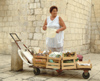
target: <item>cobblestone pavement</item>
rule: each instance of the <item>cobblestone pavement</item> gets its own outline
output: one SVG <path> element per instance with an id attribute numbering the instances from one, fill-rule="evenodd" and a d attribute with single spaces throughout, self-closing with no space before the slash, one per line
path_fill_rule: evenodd
<path id="1" fill-rule="evenodd" d="M 34 76 L 33 69 L 34 68 L 30 68 L 25 64 L 23 65 L 24 69 L 24 70 L 19 72 L 15 72 L 10 70 L 11 60 L 10 56 L 11 57 L 12 56 L 8 55 L 0 54 L 0 81 L 100 81 L 100 54 L 95 54 L 92 53 L 88 54 L 84 55 L 83 54 L 84 58 L 83 60 L 87 60 L 90 59 L 93 66 L 91 71 L 89 71 L 90 73 L 90 78 L 88 79 L 83 79 L 82 75 L 83 71 L 81 70 L 64 70 L 61 74 L 57 75 L 53 72 L 55 71 L 53 70 L 46 69 L 46 70 L 41 69 L 41 74 L 36 76 L 35 74 Z M 43 72 L 46 71 L 46 73 Z"/>

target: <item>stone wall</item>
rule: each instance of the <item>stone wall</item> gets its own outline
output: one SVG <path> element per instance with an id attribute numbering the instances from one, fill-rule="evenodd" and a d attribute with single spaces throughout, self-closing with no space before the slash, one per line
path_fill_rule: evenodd
<path id="1" fill-rule="evenodd" d="M 91 52 L 98 53 L 100 53 L 100 0 L 92 0 L 92 10 L 91 23 Z"/>
<path id="2" fill-rule="evenodd" d="M 67 27 L 67 28 L 64 32 L 64 50 L 68 50 L 75 51 L 78 53 L 83 54 L 89 53 L 90 51 L 90 26 L 91 8 L 91 0 L 0 0 L 0 53 L 5 54 L 11 54 L 11 49 L 13 49 L 11 46 L 11 42 L 13 41 L 10 36 L 9 34 L 10 32 L 14 32 L 18 34 L 18 35 L 26 45 L 26 46 L 31 47 L 39 47 L 43 50 L 46 49 L 45 38 L 46 37 L 44 32 L 40 29 L 43 25 L 44 21 L 46 18 L 46 17 L 50 15 L 49 10 L 50 6 L 55 5 L 58 7 L 58 15 L 61 16 L 65 23 Z"/>

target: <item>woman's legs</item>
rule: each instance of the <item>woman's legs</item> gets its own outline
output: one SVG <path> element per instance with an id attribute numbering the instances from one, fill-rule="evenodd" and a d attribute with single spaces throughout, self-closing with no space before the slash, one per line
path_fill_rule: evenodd
<path id="1" fill-rule="evenodd" d="M 51 50 L 52 52 L 56 51 L 56 49 L 51 47 L 48 47 L 48 50 Z"/>
<path id="2" fill-rule="evenodd" d="M 59 47 L 61 48 L 55 48 L 57 52 L 59 52 L 63 51 L 63 47 Z"/>
<path id="3" fill-rule="evenodd" d="M 51 50 L 53 52 L 58 52 L 63 51 L 63 47 L 56 48 L 48 47 L 48 50 Z"/>

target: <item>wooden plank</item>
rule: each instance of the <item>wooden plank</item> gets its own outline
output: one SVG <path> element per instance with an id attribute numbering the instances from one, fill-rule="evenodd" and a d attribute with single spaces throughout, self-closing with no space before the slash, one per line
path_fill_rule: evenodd
<path id="1" fill-rule="evenodd" d="M 77 59 L 77 57 L 64 57 L 61 59 L 66 60 Z"/>
<path id="2" fill-rule="evenodd" d="M 33 63 L 36 64 L 45 64 L 46 66 L 46 63 Z"/>
<path id="3" fill-rule="evenodd" d="M 46 63 L 46 59 L 38 59 L 34 58 L 34 62 L 39 63 L 37 62 L 42 63 Z"/>
<path id="4" fill-rule="evenodd" d="M 47 63 L 48 66 L 52 65 L 59 66 L 60 68 L 60 64 L 54 63 Z"/>
<path id="5" fill-rule="evenodd" d="M 35 56 L 34 54 L 34 58 L 41 58 L 46 59 L 48 57 L 44 56 Z"/>
<path id="6" fill-rule="evenodd" d="M 36 63 L 45 63 L 46 65 L 46 62 L 44 60 L 43 62 L 37 61 L 33 61 Z"/>
<path id="7" fill-rule="evenodd" d="M 46 66 L 46 68 L 51 68 L 56 69 L 60 69 L 60 67 L 58 66 Z"/>
<path id="8" fill-rule="evenodd" d="M 67 65 L 75 65 L 75 63 L 63 63 L 62 66 Z"/>
<path id="9" fill-rule="evenodd" d="M 61 58 L 58 58 L 48 57 L 48 59 L 57 60 L 61 60 Z"/>
<path id="10" fill-rule="evenodd" d="M 59 60 L 52 60 L 56 63 L 59 63 Z"/>
<path id="11" fill-rule="evenodd" d="M 74 66 L 70 66 L 68 67 L 62 67 L 62 71 L 64 69 L 76 69 L 76 67 Z"/>
<path id="12" fill-rule="evenodd" d="M 48 62 L 47 65 L 49 64 L 50 65 L 56 65 L 60 66 L 60 63 L 54 63 Z"/>
<path id="13" fill-rule="evenodd" d="M 34 57 L 33 59 L 33 64 L 35 64 Z"/>
<path id="14" fill-rule="evenodd" d="M 90 61 L 77 61 L 80 63 L 90 63 Z"/>

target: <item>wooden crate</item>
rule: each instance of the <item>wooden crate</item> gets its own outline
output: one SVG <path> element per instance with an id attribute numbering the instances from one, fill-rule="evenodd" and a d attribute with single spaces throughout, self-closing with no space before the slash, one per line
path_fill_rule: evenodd
<path id="1" fill-rule="evenodd" d="M 56 69 L 60 69 L 61 61 L 61 57 L 57 58 L 49 57 L 49 56 L 48 54 L 47 59 L 46 68 Z M 55 62 L 53 63 L 49 62 L 49 60 L 53 60 Z"/>
<path id="2" fill-rule="evenodd" d="M 90 69 L 92 68 L 92 64 L 90 63 L 90 59 L 89 61 L 77 61 L 80 63 L 89 63 L 91 65 L 89 66 L 79 65 L 77 62 L 76 66 L 77 64 L 77 69 L 83 69 L 81 68 Z"/>
<path id="3" fill-rule="evenodd" d="M 62 70 L 67 69 L 76 69 L 76 61 L 74 61 L 78 58 L 77 57 L 76 51 L 74 56 L 66 57 L 65 58 L 63 53 L 62 55 L 61 66 L 61 68 Z M 73 63 L 64 63 L 65 60 L 73 60 Z"/>
<path id="4" fill-rule="evenodd" d="M 39 56 L 33 55 L 33 65 L 36 67 L 42 67 L 46 68 L 46 66 L 47 56 Z"/>
<path id="5" fill-rule="evenodd" d="M 38 54 L 34 54 L 33 57 L 33 65 L 36 67 L 42 67 L 46 68 L 47 56 L 48 55 L 42 56 L 37 55 L 39 56 L 36 55 Z M 42 53 L 44 52 L 39 49 L 38 53 Z M 48 54 L 50 54 L 52 51 L 50 49 Z"/>
<path id="6" fill-rule="evenodd" d="M 34 58 L 41 59 L 47 59 L 47 56 L 38 56 L 34 55 Z"/>

